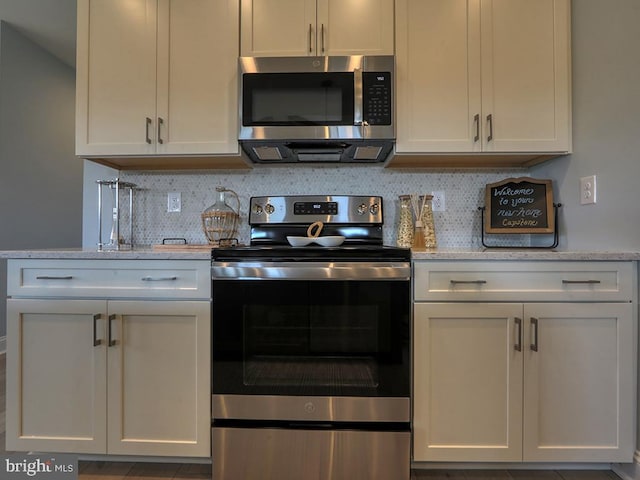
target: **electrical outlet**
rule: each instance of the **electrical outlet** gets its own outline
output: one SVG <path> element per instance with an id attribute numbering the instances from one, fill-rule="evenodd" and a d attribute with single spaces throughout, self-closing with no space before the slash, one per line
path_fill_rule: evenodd
<path id="1" fill-rule="evenodd" d="M 443 212 L 446 210 L 445 201 L 445 191 L 434 191 L 430 193 L 433 196 L 432 201 L 432 210 L 435 212 Z"/>
<path id="2" fill-rule="evenodd" d="M 580 204 L 584 205 L 587 204 L 595 204 L 597 199 L 596 196 L 596 175 L 585 177 L 580 178 Z"/>
<path id="3" fill-rule="evenodd" d="M 181 212 L 181 192 L 169 192 L 167 199 L 167 212 Z"/>

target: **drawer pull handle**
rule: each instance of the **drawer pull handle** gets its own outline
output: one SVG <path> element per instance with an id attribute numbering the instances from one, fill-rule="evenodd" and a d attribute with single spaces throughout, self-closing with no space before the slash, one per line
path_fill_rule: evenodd
<path id="1" fill-rule="evenodd" d="M 41 276 L 37 276 L 36 279 L 39 280 L 69 280 L 73 279 L 73 276 L 69 275 L 70 276 L 50 276 L 45 275 Z"/>
<path id="2" fill-rule="evenodd" d="M 101 318 L 101 314 L 95 314 L 93 317 L 93 347 L 98 346 L 102 344 L 102 340 L 97 338 L 97 321 Z"/>
<path id="3" fill-rule="evenodd" d="M 112 338 L 112 323 L 116 318 L 116 316 L 117 315 L 113 314 L 109 316 L 108 327 L 108 347 L 115 346 L 117 341 Z"/>
<path id="4" fill-rule="evenodd" d="M 518 318 L 515 318 L 515 324 L 517 328 L 516 333 L 516 342 L 514 346 L 514 349 L 519 352 L 523 351 L 522 350 L 522 319 Z"/>
<path id="5" fill-rule="evenodd" d="M 177 276 L 165 277 L 152 277 L 148 276 L 146 277 L 142 277 L 141 281 L 149 281 L 153 282 L 154 281 L 173 281 L 177 280 Z"/>
<path id="6" fill-rule="evenodd" d="M 531 320 L 531 326 L 533 331 L 532 334 L 532 338 L 533 340 L 530 346 L 530 349 L 535 352 L 538 352 L 538 319 L 532 317 Z"/>
<path id="7" fill-rule="evenodd" d="M 602 282 L 599 280 L 595 280 L 591 279 L 587 280 L 571 280 L 563 279 L 562 282 L 564 284 L 599 284 Z"/>
<path id="8" fill-rule="evenodd" d="M 488 282 L 485 280 L 455 280 L 453 279 L 449 281 L 451 285 L 468 284 L 473 284 L 480 285 L 485 284 Z"/>

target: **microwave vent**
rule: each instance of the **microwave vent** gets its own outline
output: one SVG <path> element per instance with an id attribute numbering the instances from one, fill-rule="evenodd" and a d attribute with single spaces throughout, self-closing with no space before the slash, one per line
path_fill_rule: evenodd
<path id="1" fill-rule="evenodd" d="M 361 146 L 357 147 L 354 155 L 354 160 L 377 160 L 382 150 L 382 147 L 376 146 Z"/>
<path id="2" fill-rule="evenodd" d="M 256 156 L 259 160 L 268 161 L 273 161 L 282 160 L 282 156 L 278 147 L 274 146 L 259 146 L 257 147 L 253 147 L 252 149 Z"/>

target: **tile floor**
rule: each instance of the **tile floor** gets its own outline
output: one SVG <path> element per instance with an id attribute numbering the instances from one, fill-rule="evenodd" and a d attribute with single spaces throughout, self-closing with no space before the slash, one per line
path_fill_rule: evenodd
<path id="1" fill-rule="evenodd" d="M 79 465 L 79 480 L 165 480 L 169 479 L 180 480 L 192 480 L 211 479 L 211 465 L 205 464 L 158 463 L 128 462 L 81 461 Z M 417 470 L 412 472 L 411 480 L 621 480 L 613 472 L 606 470 Z M 0 353 L 0 453 L 5 453 L 5 402 L 6 394 L 5 389 L 6 377 L 5 373 L 6 355 Z M 369 480 L 367 479 L 352 479 L 356 480 Z"/>

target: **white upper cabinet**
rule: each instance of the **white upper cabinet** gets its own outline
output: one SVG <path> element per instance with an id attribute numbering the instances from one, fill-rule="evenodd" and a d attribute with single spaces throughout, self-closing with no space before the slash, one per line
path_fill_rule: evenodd
<path id="1" fill-rule="evenodd" d="M 397 152 L 409 154 L 476 154 L 481 152 L 520 153 L 566 153 L 570 151 L 570 6 L 567 0 L 398 0 L 396 8 L 397 104 Z"/>
<path id="2" fill-rule="evenodd" d="M 242 0 L 241 25 L 241 56 L 313 56 L 336 55 L 392 55 L 394 51 L 394 0 Z"/>
<path id="3" fill-rule="evenodd" d="M 77 122 L 76 153 L 81 156 L 156 155 L 193 155 L 238 154 L 237 133 L 237 64 L 239 29 L 238 25 L 239 7 L 234 0 L 78 0 Z"/>

